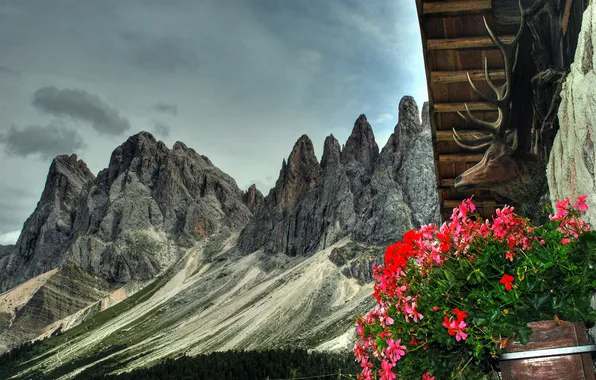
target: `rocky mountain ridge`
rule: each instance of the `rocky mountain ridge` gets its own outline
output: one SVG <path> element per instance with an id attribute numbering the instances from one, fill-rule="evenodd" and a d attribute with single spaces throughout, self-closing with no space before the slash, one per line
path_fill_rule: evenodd
<path id="1" fill-rule="evenodd" d="M 273 284 L 286 284 L 284 292 L 300 292 L 292 284 L 304 284 L 298 277 L 305 276 L 319 284 L 307 297 L 320 297 L 315 318 L 333 318 L 325 323 L 333 325 L 332 337 L 319 329 L 314 335 L 303 329 L 301 334 L 322 347 L 335 347 L 339 344 L 326 343 L 340 336 L 344 346 L 354 313 L 371 305 L 363 304 L 371 278 L 370 264 L 382 261 L 383 244 L 400 238 L 403 232 L 422 223 L 439 222 L 429 122 L 425 116 L 421 124 L 416 104 L 411 97 L 403 97 L 399 107 L 399 122 L 385 147 L 380 151 L 365 115 L 358 116 L 351 134 L 343 147 L 332 134 L 325 139 L 321 162 L 316 158 L 312 141 L 305 134 L 299 138 L 282 166 L 276 184 L 265 197 L 253 184 L 243 193 L 232 178 L 214 166 L 208 158 L 178 141 L 171 149 L 145 131 L 132 136 L 112 153 L 108 167 L 94 176 L 76 156 L 59 156 L 53 161 L 42 197 L 14 247 L 0 247 L 0 292 L 11 289 L 0 296 L 0 351 L 38 335 L 46 336 L 59 327 L 65 330 L 89 323 L 107 313 L 113 318 L 120 318 L 122 301 L 133 295 L 156 291 L 164 301 L 164 309 L 154 316 L 153 297 L 137 313 L 147 313 L 157 326 L 165 322 L 185 325 L 191 316 L 202 327 L 201 317 L 213 314 L 212 305 L 226 305 L 218 283 L 232 288 L 225 297 L 240 297 L 249 291 L 268 299 L 257 304 L 250 302 L 244 306 L 246 318 L 283 302 L 283 292 L 271 292 Z M 330 293 L 338 284 L 359 294 L 357 299 L 343 293 L 337 296 L 355 304 L 339 305 Z M 283 331 L 276 339 L 280 342 L 298 342 L 302 338 Z M 188 341 L 197 353 L 212 347 L 229 347 L 218 340 L 216 345 L 197 347 L 198 341 Z M 149 330 L 141 323 L 130 334 L 145 337 Z M 251 328 L 252 337 L 261 336 L 265 326 Z M 30 323 L 31 316 L 36 313 L 45 317 L 37 323 Z M 332 250 L 351 240 L 352 244 L 346 249 Z M 239 343 L 248 344 L 251 338 L 247 336 Z M 276 318 L 285 318 L 276 311 Z"/>
<path id="2" fill-rule="evenodd" d="M 86 164 L 75 156 L 58 156 L 51 165 L 44 191 L 35 211 L 27 221 L 12 253 L 0 260 L 0 291 L 6 290 L 35 276 L 71 261 L 111 282 L 123 283 L 133 279 L 148 280 L 164 270 L 177 258 L 171 246 L 190 247 L 196 240 L 218 233 L 227 234 L 242 227 L 252 214 L 242 201 L 242 192 L 232 178 L 214 166 L 208 158 L 178 142 L 170 149 L 147 132 L 142 132 L 131 137 L 113 152 L 108 167 L 95 177 L 87 168 Z"/>
<path id="3" fill-rule="evenodd" d="M 360 115 L 354 124 L 352 132 L 342 150 L 333 134 L 326 138 L 320 165 L 314 153 L 312 143 L 305 134 L 296 143 L 287 160 L 283 161 L 279 176 L 275 186 L 265 198 L 263 204 L 240 234 L 238 246 L 244 253 L 262 249 L 268 253 L 282 252 L 291 256 L 308 255 L 325 248 L 344 237 L 353 235 L 357 241 L 379 244 L 394 240 L 413 227 L 432 222 L 438 223 L 439 219 L 431 136 L 427 104 L 423 112 L 423 122 L 419 118 L 418 108 L 412 97 L 403 97 L 399 107 L 399 121 L 383 150 L 379 152 L 371 126 L 364 115 Z"/>

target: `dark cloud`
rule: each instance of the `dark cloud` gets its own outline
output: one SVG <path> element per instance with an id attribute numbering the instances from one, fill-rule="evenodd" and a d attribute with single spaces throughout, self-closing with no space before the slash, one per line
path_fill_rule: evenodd
<path id="1" fill-rule="evenodd" d="M 21 74 L 20 71 L 12 69 L 8 67 L 4 66 L 0 66 L 0 75 L 5 75 L 18 76 Z"/>
<path id="2" fill-rule="evenodd" d="M 177 116 L 178 110 L 177 105 L 169 104 L 160 102 L 153 106 L 152 108 L 157 111 Z"/>
<path id="3" fill-rule="evenodd" d="M 175 36 L 167 36 L 153 37 L 131 32 L 125 32 L 120 35 L 127 45 L 130 63 L 138 67 L 148 70 L 166 72 L 175 72 L 186 71 L 195 72 L 201 64 L 199 59 L 195 52 L 190 49 L 189 44 L 180 38 Z"/>
<path id="4" fill-rule="evenodd" d="M 95 130 L 102 134 L 121 135 L 130 128 L 129 121 L 125 118 L 120 116 L 118 110 L 105 103 L 102 99 L 97 96 L 80 89 L 66 89 L 60 90 L 52 86 L 41 88 L 34 93 L 32 103 L 38 110 L 58 116 L 69 116 L 75 119 L 86 121 L 90 123 Z"/>
<path id="5" fill-rule="evenodd" d="M 5 152 L 10 155 L 25 157 L 38 154 L 43 160 L 51 159 L 60 154 L 69 154 L 74 153 L 85 146 L 83 139 L 76 130 L 60 128 L 56 125 L 52 124 L 44 127 L 35 125 L 28 126 L 23 129 L 18 129 L 13 125 L 6 133 L 0 134 L 0 143 L 4 144 Z"/>
<path id="6" fill-rule="evenodd" d="M 169 136 L 171 129 L 167 124 L 161 121 L 157 120 L 153 120 L 154 128 L 155 133 L 160 136 L 165 138 Z"/>

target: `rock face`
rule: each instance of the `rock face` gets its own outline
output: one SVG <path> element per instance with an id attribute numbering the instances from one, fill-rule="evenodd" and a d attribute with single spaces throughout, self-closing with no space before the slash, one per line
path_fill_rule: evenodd
<path id="1" fill-rule="evenodd" d="M 257 189 L 255 184 L 252 184 L 246 192 L 243 193 L 242 198 L 243 203 L 247 206 L 249 210 L 253 213 L 257 212 L 264 204 L 264 197 L 262 193 Z"/>
<path id="2" fill-rule="evenodd" d="M 225 234 L 243 227 L 251 216 L 250 210 L 242 203 L 242 192 L 232 178 L 214 166 L 208 158 L 178 142 L 170 149 L 145 131 L 131 137 L 113 152 L 108 168 L 100 172 L 96 178 L 90 173 L 85 164 L 74 156 L 56 158 L 51 166 L 44 192 L 36 210 L 27 221 L 12 254 L 0 262 L 3 266 L 0 272 L 0 291 L 14 286 L 36 275 L 57 267 L 64 262 L 70 261 L 112 282 L 126 282 L 132 279 L 150 279 L 177 259 L 177 253 L 170 249 L 170 243 L 183 247 L 190 247 L 196 241 L 217 233 Z"/>
<path id="3" fill-rule="evenodd" d="M 45 186 L 40 200 L 34 212 L 25 222 L 20 236 L 11 254 L 0 261 L 0 292 L 10 288 L 26 280 L 56 267 L 64 261 L 64 253 L 70 243 L 75 221 L 80 192 L 86 183 L 94 179 L 86 164 L 75 155 L 68 156 L 64 155 L 55 158 L 50 167 Z"/>
<path id="4" fill-rule="evenodd" d="M 574 61 L 571 65 L 571 69 L 565 81 L 561 95 L 562 100 L 558 112 L 560 127 L 554 141 L 547 168 L 547 174 L 551 201 L 556 202 L 557 200 L 585 194 L 589 196 L 587 202 L 591 206 L 587 214 L 586 220 L 596 226 L 596 95 L 596 8 L 595 4 L 590 4 L 584 13 L 582 25 Z"/>
<path id="5" fill-rule="evenodd" d="M 342 269 L 342 274 L 349 278 L 355 278 L 361 283 L 369 283 L 373 281 L 373 272 L 372 270 L 373 264 L 382 265 L 384 261 L 385 246 L 366 245 L 354 242 L 351 242 L 343 246 L 333 249 L 329 256 L 329 260 Z"/>
<path id="6" fill-rule="evenodd" d="M 371 127 L 364 114 L 359 116 L 343 149 L 333 135 L 328 136 L 325 141 L 320 166 L 316 161 L 310 140 L 304 135 L 297 142 L 286 164 L 284 160 L 278 181 L 265 200 L 264 205 L 242 231 L 238 241 L 238 248 L 245 253 L 261 249 L 268 253 L 283 252 L 291 256 L 309 255 L 334 243 L 343 237 L 350 236 L 359 242 L 374 243 L 384 243 L 401 238 L 404 232 L 416 226 L 432 222 L 439 223 L 439 207 L 436 190 L 428 107 L 424 111 L 426 115 L 422 124 L 418 115 L 418 108 L 413 98 L 405 96 L 399 104 L 399 121 L 387 144 L 380 153 Z"/>
<path id="7" fill-rule="evenodd" d="M 109 285 L 105 280 L 89 274 L 74 264 L 63 265 L 59 270 L 54 270 L 47 273 L 19 286 L 10 293 L 0 296 L 0 317 L 3 313 L 7 317 L 4 322 L 0 319 L 0 352 L 3 352 L 23 341 L 33 339 L 41 334 L 45 327 L 90 305 L 105 295 L 109 289 Z M 11 298 L 19 295 L 29 298 L 26 303 L 19 305 L 11 305 L 11 302 L 20 300 Z M 34 290 L 32 294 L 22 294 L 30 291 Z M 15 311 L 9 306 L 13 306 Z"/>

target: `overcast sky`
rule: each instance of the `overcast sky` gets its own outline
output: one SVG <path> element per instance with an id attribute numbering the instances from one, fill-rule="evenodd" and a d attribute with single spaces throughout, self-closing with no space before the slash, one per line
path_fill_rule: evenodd
<path id="1" fill-rule="evenodd" d="M 413 95 L 420 106 L 427 96 L 420 36 L 414 0 L 113 0 L 17 0 L 0 2 L 0 208 L 0 244 L 13 243 L 41 195 L 51 159 L 58 154 L 77 153 L 95 174 L 107 165 L 112 151 L 130 135 L 146 129 L 171 147 L 178 139 L 211 159 L 216 166 L 234 177 L 243 190 L 254 182 L 265 195 L 278 176 L 281 163 L 301 134 L 308 134 L 320 159 L 325 136 L 332 133 L 344 144 L 358 115 L 365 112 L 382 148 L 397 122 L 397 107 L 402 95 Z"/>

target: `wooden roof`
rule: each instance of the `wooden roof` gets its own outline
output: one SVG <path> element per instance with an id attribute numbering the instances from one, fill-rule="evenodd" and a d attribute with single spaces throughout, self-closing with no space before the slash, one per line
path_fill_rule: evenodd
<path id="1" fill-rule="evenodd" d="M 481 160 L 483 153 L 472 152 L 462 149 L 453 141 L 452 128 L 457 129 L 465 138 L 470 125 L 458 115 L 455 111 L 465 111 L 465 102 L 475 116 L 488 120 L 496 120 L 497 114 L 493 106 L 480 100 L 467 81 L 466 71 L 469 71 L 472 78 L 480 90 L 490 93 L 490 89 L 484 80 L 484 60 L 487 59 L 490 76 L 498 86 L 503 83 L 504 75 L 502 54 L 492 43 L 484 26 L 483 15 L 490 27 L 506 42 L 517 32 L 517 26 L 497 26 L 492 18 L 492 0 L 460 0 L 456 1 L 416 0 L 421 31 L 426 74 L 428 86 L 430 118 L 432 127 L 433 145 L 442 220 L 448 220 L 454 207 L 460 204 L 462 200 L 474 195 L 474 202 L 482 216 L 489 218 L 497 208 L 503 205 L 498 196 L 489 191 L 460 192 L 452 189 L 456 177 Z"/>

